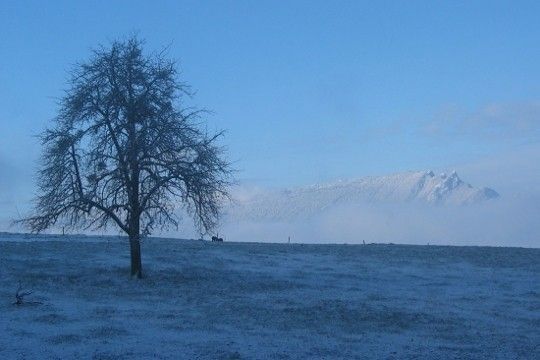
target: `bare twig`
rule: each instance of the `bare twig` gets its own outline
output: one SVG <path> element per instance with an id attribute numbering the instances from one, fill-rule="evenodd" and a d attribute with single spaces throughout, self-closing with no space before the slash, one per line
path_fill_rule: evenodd
<path id="1" fill-rule="evenodd" d="M 21 282 L 19 282 L 17 291 L 16 291 L 15 295 L 16 301 L 12 304 L 19 306 L 25 304 L 41 304 L 41 302 L 35 301 L 30 301 L 32 302 L 26 301 L 24 299 L 25 297 L 32 294 L 34 292 L 30 291 L 22 291 L 22 287 Z"/>

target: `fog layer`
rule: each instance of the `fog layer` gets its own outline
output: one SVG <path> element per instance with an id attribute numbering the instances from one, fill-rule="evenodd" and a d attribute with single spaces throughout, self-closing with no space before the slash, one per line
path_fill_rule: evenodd
<path id="1" fill-rule="evenodd" d="M 287 242 L 290 235 L 291 242 L 326 243 L 394 243 L 456 245 L 483 245 L 540 247 L 540 226 L 538 222 L 540 211 L 539 198 L 503 198 L 479 204 L 464 206 L 438 206 L 418 204 L 373 204 L 365 203 L 331 208 L 311 218 L 277 222 L 245 221 L 240 222 L 225 221 L 222 231 L 229 239 L 245 241 Z"/>

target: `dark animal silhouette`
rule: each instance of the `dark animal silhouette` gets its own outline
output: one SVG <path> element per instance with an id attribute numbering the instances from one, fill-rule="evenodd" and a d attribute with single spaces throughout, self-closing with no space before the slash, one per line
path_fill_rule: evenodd
<path id="1" fill-rule="evenodd" d="M 219 238 L 218 236 L 212 236 L 212 242 L 223 242 L 223 238 Z"/>

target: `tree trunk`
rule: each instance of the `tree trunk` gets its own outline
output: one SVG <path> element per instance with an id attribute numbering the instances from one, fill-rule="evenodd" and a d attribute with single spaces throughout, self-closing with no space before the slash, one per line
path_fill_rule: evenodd
<path id="1" fill-rule="evenodd" d="M 133 111 L 130 105 L 127 112 L 128 124 L 128 151 L 127 155 L 129 172 L 128 183 L 129 194 L 128 195 L 130 208 L 129 221 L 129 232 L 131 256 L 131 277 L 142 278 L 142 267 L 140 243 L 140 219 L 141 213 L 140 209 L 139 188 L 139 171 L 137 135 L 136 123 Z M 130 68 L 129 73 L 129 84 L 128 88 L 129 96 L 128 102 L 132 104 L 132 84 Z"/>
<path id="2" fill-rule="evenodd" d="M 142 279 L 142 264 L 141 257 L 140 240 L 139 235 L 133 236 L 130 235 L 129 239 L 130 243 L 131 263 L 131 278 L 137 277 L 135 278 Z"/>

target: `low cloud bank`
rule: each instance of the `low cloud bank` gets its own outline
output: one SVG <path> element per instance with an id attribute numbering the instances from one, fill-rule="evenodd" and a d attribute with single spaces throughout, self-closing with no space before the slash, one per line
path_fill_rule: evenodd
<path id="1" fill-rule="evenodd" d="M 367 203 L 331 208 L 313 217 L 280 222 L 242 221 L 225 221 L 221 231 L 226 238 L 232 241 L 285 242 L 291 237 L 291 242 L 314 243 L 348 243 L 352 244 L 371 243 L 390 243 L 456 245 L 474 245 L 540 247 L 540 225 L 537 218 L 540 213 L 540 199 L 512 197 L 468 206 L 457 206 L 445 207 L 415 204 L 371 204 Z"/>

